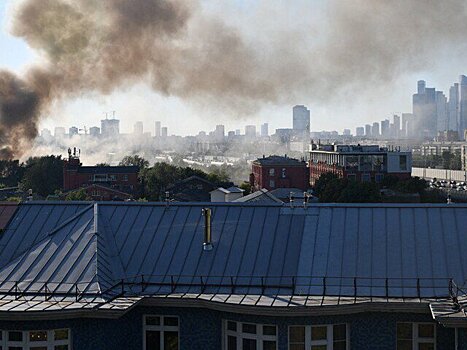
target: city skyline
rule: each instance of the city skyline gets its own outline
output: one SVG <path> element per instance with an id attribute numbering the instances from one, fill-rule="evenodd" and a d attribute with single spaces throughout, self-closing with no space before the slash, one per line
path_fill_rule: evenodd
<path id="1" fill-rule="evenodd" d="M 448 91 L 450 84 L 461 70 L 461 60 L 452 55 L 448 58 L 439 50 L 436 62 L 421 68 L 404 70 L 404 74 L 393 76 L 389 79 L 377 76 L 370 84 L 359 85 L 359 91 L 352 88 L 358 81 L 349 80 L 348 92 L 359 92 L 345 95 L 338 93 L 329 100 L 323 99 L 321 91 L 317 96 L 317 90 L 300 89 L 299 97 L 273 103 L 265 102 L 258 111 L 241 116 L 226 110 L 225 116 L 216 108 L 187 103 L 177 96 L 166 97 L 150 91 L 143 83 L 119 88 L 109 95 L 85 93 L 77 98 L 67 99 L 55 103 L 40 124 L 38 129 L 47 128 L 51 129 L 60 121 L 66 121 L 66 124 L 90 127 L 92 120 L 101 117 L 105 111 L 116 110 L 122 123 L 122 130 L 132 130 L 134 119 L 144 121 L 146 125 L 158 119 L 168 125 L 169 130 L 178 129 L 180 135 L 194 134 L 193 125 L 202 130 L 208 130 L 217 123 L 219 115 L 227 129 L 235 129 L 236 125 L 260 124 L 267 121 L 271 130 L 288 126 L 283 120 L 291 105 L 303 103 L 310 107 L 312 114 L 316 119 L 314 130 L 332 130 L 336 122 L 344 124 L 342 128 L 354 129 L 358 126 L 375 120 L 382 120 L 396 113 L 410 110 L 411 104 L 410 94 L 413 89 L 413 82 L 422 79 L 435 82 L 444 91 Z M 258 40 L 263 40 L 276 25 L 291 31 L 312 27 L 325 23 L 330 10 L 334 6 L 323 1 L 308 2 L 300 1 L 289 4 L 238 1 L 229 1 L 221 5 L 211 0 L 205 0 L 200 3 L 209 14 L 219 16 L 227 21 L 228 25 L 240 30 L 248 40 L 258 36 Z M 10 34 L 12 1 L 4 1 L 0 6 L 0 20 L 1 24 L 0 43 L 5 50 L 0 55 L 0 67 L 20 73 L 37 60 L 42 60 L 41 55 L 30 48 L 25 41 Z M 264 13 L 271 16 L 261 15 L 264 31 L 256 32 L 255 18 Z M 236 14 L 235 19 L 227 18 L 223 12 Z M 364 13 L 367 9 L 359 5 L 358 10 Z M 309 40 L 303 36 L 306 48 Z M 389 88 L 391 93 L 381 94 Z M 353 17 L 362 13 L 352 13 Z M 180 123 L 187 119 L 190 123 Z M 332 80 L 332 75 L 328 75 L 328 79 Z M 452 44 L 450 37 L 447 43 Z"/>

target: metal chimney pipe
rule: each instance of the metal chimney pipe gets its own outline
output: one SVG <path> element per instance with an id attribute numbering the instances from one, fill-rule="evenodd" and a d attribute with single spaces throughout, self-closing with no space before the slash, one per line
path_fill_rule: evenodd
<path id="1" fill-rule="evenodd" d="M 204 217 L 204 235 L 203 250 L 206 251 L 211 251 L 213 248 L 212 242 L 211 221 L 212 212 L 211 208 L 203 208 L 202 210 L 202 214 Z"/>

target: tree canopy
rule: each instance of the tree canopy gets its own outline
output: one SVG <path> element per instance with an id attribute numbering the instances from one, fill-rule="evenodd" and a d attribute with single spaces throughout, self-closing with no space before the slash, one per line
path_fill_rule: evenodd
<path id="1" fill-rule="evenodd" d="M 57 190 L 61 189 L 63 185 L 63 161 L 61 157 L 52 155 L 50 156 L 36 157 L 32 157 L 28 159 L 25 165 L 24 175 L 20 183 L 20 187 L 24 192 L 32 188 L 33 193 L 45 197 L 50 194 L 52 194 Z"/>

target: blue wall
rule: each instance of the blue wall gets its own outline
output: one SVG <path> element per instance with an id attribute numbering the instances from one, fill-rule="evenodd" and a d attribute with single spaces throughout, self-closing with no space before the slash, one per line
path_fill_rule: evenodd
<path id="1" fill-rule="evenodd" d="M 101 319 L 82 319 L 51 321 L 30 321 L 26 322 L 12 321 L 0 321 L 0 330 L 14 330 L 71 328 L 74 350 L 103 350 L 107 349 L 117 350 L 142 349 L 142 322 L 144 314 L 175 315 L 180 316 L 180 345 L 182 350 L 220 350 L 222 341 L 222 319 L 228 319 L 240 321 L 270 324 L 278 324 L 278 331 L 279 349 L 288 349 L 288 326 L 294 324 L 311 324 L 350 323 L 351 350 L 358 350 L 396 350 L 396 322 L 433 322 L 430 314 L 366 313 L 349 315 L 318 317 L 275 317 L 255 316 L 221 312 L 198 308 L 171 308 L 137 307 L 117 320 Z M 437 350 L 454 350 L 454 329 L 447 328 L 437 325 Z M 460 350 L 467 350 L 467 332 L 460 330 L 459 335 Z"/>

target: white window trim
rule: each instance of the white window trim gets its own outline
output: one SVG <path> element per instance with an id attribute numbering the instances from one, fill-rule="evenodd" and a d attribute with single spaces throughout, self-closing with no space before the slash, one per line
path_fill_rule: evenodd
<path id="1" fill-rule="evenodd" d="M 237 338 L 237 350 L 242 350 L 242 340 L 247 339 L 256 340 L 257 350 L 263 350 L 263 341 L 275 341 L 276 345 L 276 350 L 278 349 L 278 330 L 277 325 L 273 324 L 261 324 L 250 322 L 242 322 L 230 320 L 223 320 L 223 349 L 226 350 L 228 342 L 228 336 L 233 336 Z M 246 333 L 242 332 L 242 324 L 252 324 L 256 325 L 257 329 L 257 334 Z M 276 328 L 276 335 L 263 335 L 263 326 L 272 326 Z M 227 326 L 228 322 L 232 322 L 236 323 L 237 331 L 228 330 Z"/>
<path id="2" fill-rule="evenodd" d="M 54 346 L 67 345 L 69 350 L 73 349 L 72 348 L 72 343 L 71 330 L 68 328 L 58 328 L 50 330 L 29 330 L 25 331 L 21 330 L 8 330 L 0 331 L 2 334 L 2 340 L 0 340 L 0 344 L 4 350 L 9 348 L 7 347 L 21 347 L 25 350 L 27 350 L 33 347 L 47 347 L 48 350 L 54 350 Z M 29 332 L 47 332 L 47 341 L 29 341 Z M 68 339 L 64 340 L 54 340 L 54 330 L 68 330 Z M 22 332 L 22 341 L 8 341 L 8 332 Z"/>
<path id="3" fill-rule="evenodd" d="M 333 350 L 333 326 L 338 325 L 342 325 L 343 323 L 338 323 L 334 324 L 322 325 L 317 324 L 307 325 L 289 325 L 288 330 L 288 349 L 290 349 L 290 327 L 305 327 L 305 350 L 310 349 L 312 345 L 326 345 L 327 350 Z M 312 327 L 327 327 L 326 335 L 327 333 L 327 340 L 311 340 L 312 331 L 311 333 Z M 350 328 L 349 324 L 345 323 L 346 326 L 346 350 L 350 350 Z"/>
<path id="4" fill-rule="evenodd" d="M 178 335 L 178 340 L 179 350 L 180 350 L 180 320 L 179 316 L 173 315 L 162 315 L 144 314 L 143 317 L 143 350 L 147 349 L 146 348 L 146 331 L 157 331 L 161 332 L 160 343 L 160 348 L 164 350 L 164 333 L 168 331 L 172 332 L 176 331 Z M 178 326 L 164 326 L 164 317 L 177 318 L 178 322 Z M 146 325 L 146 317 L 160 317 L 160 325 Z"/>
<path id="5" fill-rule="evenodd" d="M 429 322 L 397 322 L 396 327 L 396 348 L 397 346 L 397 324 L 402 323 L 408 323 L 412 324 L 412 349 L 418 349 L 418 345 L 421 343 L 427 343 L 434 344 L 434 350 L 436 350 L 437 339 L 436 324 L 437 323 Z M 419 337 L 418 334 L 418 325 L 422 325 L 420 324 L 426 324 L 433 325 L 434 327 L 434 336 L 433 338 L 429 338 Z"/>

